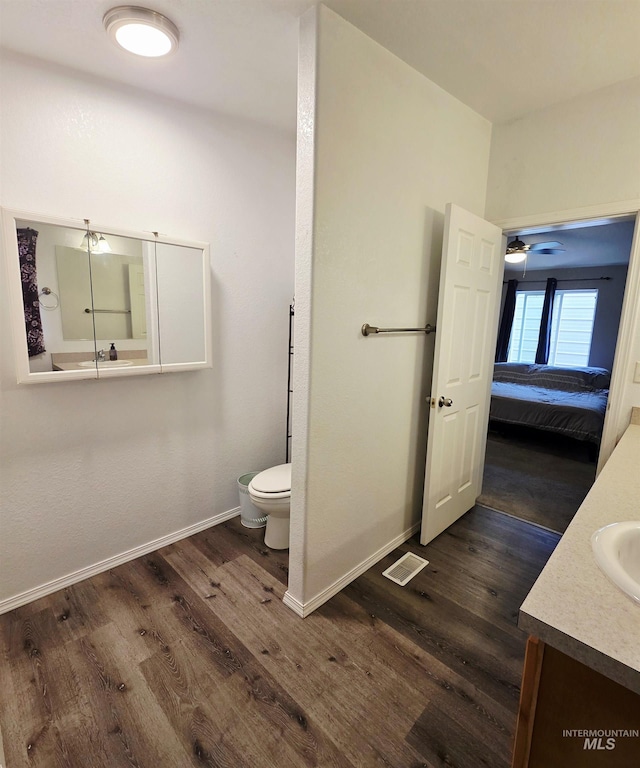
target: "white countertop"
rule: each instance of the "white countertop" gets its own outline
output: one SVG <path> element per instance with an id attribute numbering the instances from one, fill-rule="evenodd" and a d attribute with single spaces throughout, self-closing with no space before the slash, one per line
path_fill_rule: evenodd
<path id="1" fill-rule="evenodd" d="M 640 606 L 610 581 L 596 564 L 591 547 L 591 534 L 606 524 L 640 519 L 640 425 L 630 425 L 605 466 L 521 607 L 518 626 L 559 650 L 640 694 Z"/>

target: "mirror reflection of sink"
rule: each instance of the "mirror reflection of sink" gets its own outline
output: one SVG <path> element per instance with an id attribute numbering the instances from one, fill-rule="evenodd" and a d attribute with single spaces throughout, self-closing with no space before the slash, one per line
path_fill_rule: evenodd
<path id="1" fill-rule="evenodd" d="M 611 580 L 630 597 L 640 604 L 640 521 L 629 521 L 610 524 L 600 529 L 593 534 L 591 539 L 593 552 L 598 565 Z"/>
<path id="2" fill-rule="evenodd" d="M 98 368 L 117 368 L 122 367 L 129 366 L 133 365 L 133 362 L 129 360 L 107 360 L 103 361 L 98 361 Z M 79 366 L 88 368 L 96 365 L 95 361 L 84 361 L 78 363 Z"/>

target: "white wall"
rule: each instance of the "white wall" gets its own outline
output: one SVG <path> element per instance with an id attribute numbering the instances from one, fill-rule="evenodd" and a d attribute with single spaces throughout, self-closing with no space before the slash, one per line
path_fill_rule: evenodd
<path id="1" fill-rule="evenodd" d="M 493 130 L 485 217 L 493 222 L 541 213 L 574 209 L 640 198 L 640 78 L 597 91 L 531 114 L 511 122 L 494 126 Z"/>
<path id="2" fill-rule="evenodd" d="M 490 124 L 322 5 L 303 17 L 299 77 L 299 125 L 296 272 L 296 333 L 294 395 L 292 525 L 289 605 L 307 612 L 358 573 L 360 568 L 404 538 L 419 520 L 422 502 L 427 421 L 434 338 L 418 335 L 363 337 L 359 331 L 363 323 L 384 326 L 417 326 L 435 322 L 444 208 L 450 200 L 476 213 L 483 214 L 490 141 Z"/>
<path id="3" fill-rule="evenodd" d="M 284 460 L 285 434 L 288 310 L 293 291 L 295 138 L 259 125 L 209 113 L 9 53 L 2 59 L 0 201 L 3 206 L 61 217 L 88 218 L 130 230 L 159 231 L 176 237 L 211 242 L 214 369 L 157 376 L 20 386 L 16 385 L 4 282 L 0 299 L 2 324 L 0 368 L 1 439 L 0 601 L 238 507 L 236 479 L 244 471 L 260 469 Z"/>
<path id="4" fill-rule="evenodd" d="M 486 219 L 502 221 L 580 209 L 591 209 L 596 217 L 598 208 L 614 203 L 632 201 L 640 209 L 640 79 L 633 79 L 529 115 L 519 120 L 494 127 L 487 193 Z M 632 405 L 640 405 L 640 383 L 633 383 L 634 361 L 640 361 L 640 311 L 635 307 L 633 340 L 628 358 L 622 361 L 621 374 L 623 381 L 622 405 L 613 428 L 620 436 L 628 424 Z M 636 240 L 632 250 L 640 257 L 640 244 L 636 226 Z M 634 269 L 632 264 L 628 279 L 633 281 Z"/>

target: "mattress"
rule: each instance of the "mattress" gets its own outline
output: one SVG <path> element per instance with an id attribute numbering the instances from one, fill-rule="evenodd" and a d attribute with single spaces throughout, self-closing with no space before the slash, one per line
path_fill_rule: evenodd
<path id="1" fill-rule="evenodd" d="M 601 389 L 586 391 L 567 391 L 501 381 L 493 381 L 492 388 L 490 419 L 495 421 L 526 426 L 559 433 L 580 440 L 599 443 L 601 437 L 609 389 Z"/>

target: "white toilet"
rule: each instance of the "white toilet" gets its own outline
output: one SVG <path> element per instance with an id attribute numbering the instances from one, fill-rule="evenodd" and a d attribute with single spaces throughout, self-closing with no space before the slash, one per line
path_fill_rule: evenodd
<path id="1" fill-rule="evenodd" d="M 248 487 L 249 496 L 253 504 L 268 515 L 265 533 L 265 544 L 270 548 L 278 550 L 287 549 L 289 545 L 289 533 L 291 482 L 291 462 L 272 467 L 261 472 L 252 479 Z"/>

